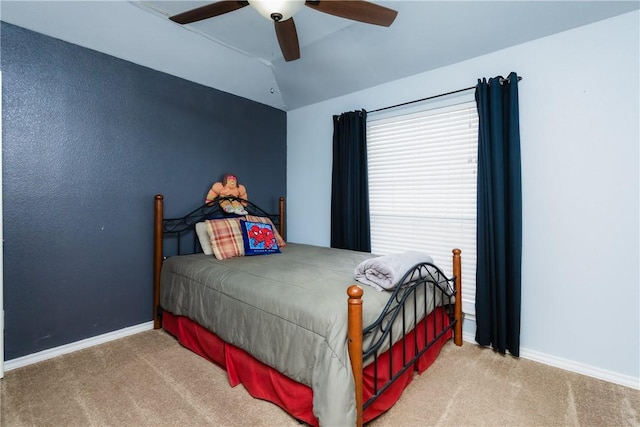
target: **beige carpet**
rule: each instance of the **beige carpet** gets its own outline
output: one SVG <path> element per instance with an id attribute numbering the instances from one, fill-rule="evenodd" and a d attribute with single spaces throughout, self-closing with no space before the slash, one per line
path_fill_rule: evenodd
<path id="1" fill-rule="evenodd" d="M 183 348 L 172 337 L 161 331 L 150 331 L 7 372 L 1 383 L 1 426 L 301 426 L 272 403 L 253 399 L 241 386 L 230 388 L 224 371 Z M 400 426 L 640 426 L 640 391 L 556 369 L 526 360 L 500 356 L 490 350 L 467 344 L 460 348 L 448 344 L 435 364 L 424 374 L 415 378 L 398 403 L 388 412 L 368 425 L 377 427 Z"/>

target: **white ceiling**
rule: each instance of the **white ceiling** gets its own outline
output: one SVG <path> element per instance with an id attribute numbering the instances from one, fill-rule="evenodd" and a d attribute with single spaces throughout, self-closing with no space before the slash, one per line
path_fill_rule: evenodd
<path id="1" fill-rule="evenodd" d="M 360 23 L 329 15 L 304 7 L 294 16 L 300 43 L 301 59 L 290 62 L 283 61 L 272 23 L 249 7 L 182 27 L 167 17 L 214 1 L 15 1 L 1 0 L 0 17 L 3 21 L 111 55 L 157 70 L 278 108 L 286 111 L 453 63 L 631 11 L 640 8 L 639 0 L 609 1 L 478 1 L 373 1 L 399 11 L 396 21 L 388 28 Z"/>

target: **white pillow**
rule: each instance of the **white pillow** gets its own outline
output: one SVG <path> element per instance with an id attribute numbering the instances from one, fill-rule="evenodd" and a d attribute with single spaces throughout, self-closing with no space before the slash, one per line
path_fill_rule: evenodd
<path id="1" fill-rule="evenodd" d="M 207 255 L 212 255 L 213 251 L 211 246 L 210 237 L 208 233 L 207 226 L 206 222 L 200 222 L 195 224 L 195 230 L 197 235 L 204 254 Z"/>

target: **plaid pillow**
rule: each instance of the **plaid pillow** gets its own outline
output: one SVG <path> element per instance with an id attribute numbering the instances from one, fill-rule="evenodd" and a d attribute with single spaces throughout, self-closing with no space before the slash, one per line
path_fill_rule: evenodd
<path id="1" fill-rule="evenodd" d="M 240 224 L 238 218 L 207 220 L 207 230 L 210 237 L 211 245 L 214 256 L 220 260 L 233 257 L 244 256 L 244 244 Z"/>
<path id="2" fill-rule="evenodd" d="M 267 217 L 260 217 L 251 215 L 247 215 L 243 218 L 247 221 L 253 222 L 257 222 L 271 225 L 279 248 L 285 247 L 286 243 L 271 220 Z"/>

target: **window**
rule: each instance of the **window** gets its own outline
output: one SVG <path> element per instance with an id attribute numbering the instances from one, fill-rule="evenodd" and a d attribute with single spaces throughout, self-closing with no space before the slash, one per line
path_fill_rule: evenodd
<path id="1" fill-rule="evenodd" d="M 463 310 L 472 316 L 475 312 L 476 219 L 476 189 L 478 120 L 475 101 L 444 107 L 380 118 L 370 115 L 367 125 L 367 136 L 372 252 L 381 255 L 411 250 L 419 250 L 429 253 L 448 275 L 452 273 L 451 250 L 456 247 L 462 249 Z"/>

